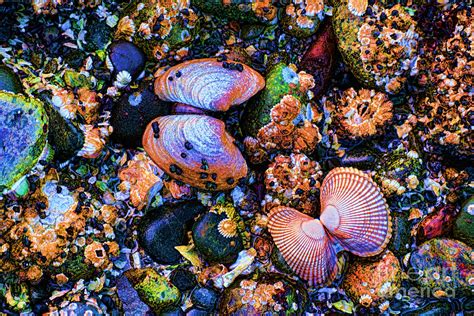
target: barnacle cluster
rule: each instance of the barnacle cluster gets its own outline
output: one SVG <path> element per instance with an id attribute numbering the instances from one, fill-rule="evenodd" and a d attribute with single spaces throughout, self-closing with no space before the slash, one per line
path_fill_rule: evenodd
<path id="1" fill-rule="evenodd" d="M 160 60 L 168 56 L 172 47 L 182 47 L 184 52 L 173 52 L 179 58 L 185 56 L 187 49 L 183 46 L 191 41 L 193 33 L 198 21 L 198 17 L 194 11 L 189 7 L 188 1 L 176 0 L 154 0 L 142 2 L 134 1 L 125 10 L 125 15 L 119 20 L 117 29 L 115 34 L 115 38 L 134 42 L 137 46 L 141 47 L 149 57 Z"/>
<path id="2" fill-rule="evenodd" d="M 457 13 L 458 22 L 451 37 L 438 49 L 431 66 L 430 79 L 433 85 L 433 92 L 419 104 L 417 118 L 422 127 L 419 133 L 423 140 L 436 143 L 454 148 L 463 154 L 471 155 L 474 149 L 474 141 L 472 129 L 474 106 L 472 90 L 474 70 L 474 48 L 472 44 L 474 39 L 472 16 L 474 8 L 468 8 Z"/>
<path id="3" fill-rule="evenodd" d="M 151 188 L 156 185 L 163 185 L 160 176 L 163 176 L 163 171 L 157 167 L 149 157 L 143 153 L 139 153 L 130 160 L 128 160 L 127 164 L 120 169 L 118 173 L 119 179 L 122 181 L 119 186 L 119 189 L 130 196 L 130 200 L 132 205 L 140 210 L 141 209 L 146 206 L 148 200 L 147 195 Z"/>
<path id="4" fill-rule="evenodd" d="M 2 246 L 0 250 L 0 272 L 11 272 L 15 271 L 20 278 L 32 282 L 39 282 L 43 276 L 52 274 L 52 279 L 59 284 L 64 284 L 70 279 L 76 280 L 82 276 L 94 273 L 95 269 L 110 269 L 110 257 L 118 255 L 119 251 L 118 244 L 110 239 L 114 239 L 114 226 L 118 217 L 117 210 L 112 206 L 105 206 L 98 208 L 84 202 L 90 195 L 84 192 L 72 192 L 65 186 L 59 184 L 55 179 L 58 175 L 52 171 L 45 178 L 43 184 L 36 189 L 31 196 L 28 203 L 5 208 L 0 218 L 3 224 L 0 228 Z M 96 224 L 91 227 L 91 217 Z M 97 226 L 101 228 L 100 232 L 95 230 Z M 90 233 L 96 235 L 92 239 Z"/>
<path id="5" fill-rule="evenodd" d="M 285 13 L 288 16 L 296 20 L 296 24 L 301 28 L 311 29 L 315 27 L 315 18 L 319 14 L 324 10 L 324 0 L 293 0 L 286 6 Z"/>
<path id="6" fill-rule="evenodd" d="M 274 296 L 285 292 L 284 285 L 281 281 L 278 281 L 273 284 L 262 283 L 252 280 L 242 280 L 240 283 L 240 288 L 239 293 L 242 297 L 241 302 L 244 304 L 248 304 L 252 306 L 257 310 L 259 310 L 265 306 L 274 312 L 280 312 L 283 310 L 283 306 L 275 301 Z"/>
<path id="7" fill-rule="evenodd" d="M 318 127 L 313 123 L 313 118 L 319 116 L 309 104 L 308 107 L 302 106 L 301 101 L 296 97 L 292 95 L 286 95 L 271 109 L 271 122 L 260 129 L 256 138 L 250 137 L 245 138 L 244 143 L 248 154 L 252 162 L 256 163 L 260 163 L 268 158 L 269 153 L 285 150 L 291 150 L 295 152 L 309 153 L 313 151 L 321 139 Z M 309 75 L 307 79 L 300 80 L 302 89 L 306 91 L 310 89 L 314 86 L 314 79 Z M 306 74 L 300 75 L 300 76 L 306 78 Z M 311 113 L 300 114 L 307 111 Z"/>
<path id="8" fill-rule="evenodd" d="M 380 133 L 383 128 L 392 118 L 392 103 L 384 93 L 373 91 L 375 90 L 362 89 L 357 92 L 354 88 L 350 88 L 344 91 L 334 106 L 335 116 L 335 120 L 341 126 L 338 130 L 342 135 L 347 134 L 351 137 L 366 137 L 375 135 Z"/>
<path id="9" fill-rule="evenodd" d="M 419 36 L 416 31 L 416 22 L 402 6 L 398 4 L 388 9 L 374 5 L 367 12 L 364 22 L 359 29 L 357 38 L 364 70 L 372 74 L 375 80 L 377 86 L 382 88 L 389 93 L 395 93 L 399 92 L 405 83 L 408 75 L 415 75 L 418 71 L 417 65 L 418 59 L 418 42 Z"/>
<path id="10" fill-rule="evenodd" d="M 320 165 L 303 154 L 292 154 L 289 156 L 280 155 L 275 157 L 274 161 L 265 172 L 265 185 L 266 189 L 265 206 L 268 210 L 275 206 L 281 205 L 294 207 L 305 212 L 311 212 L 315 207 L 315 192 L 320 186 L 320 179 L 322 176 L 322 171 Z"/>

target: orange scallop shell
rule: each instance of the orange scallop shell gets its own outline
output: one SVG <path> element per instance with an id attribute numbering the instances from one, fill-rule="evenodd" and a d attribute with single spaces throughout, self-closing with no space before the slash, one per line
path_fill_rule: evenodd
<path id="1" fill-rule="evenodd" d="M 384 249 L 390 239 L 392 231 L 390 213 L 388 206 L 379 188 L 368 175 L 354 168 L 335 168 L 326 176 L 320 189 L 321 211 L 320 220 L 331 236 L 338 240 L 342 247 L 356 255 L 365 257 L 378 254 Z"/>
<path id="2" fill-rule="evenodd" d="M 245 160 L 237 147 L 234 143 L 234 139 L 226 132 L 224 123 L 217 119 L 202 115 L 171 115 L 155 118 L 147 127 L 143 137 L 143 145 L 146 152 L 158 166 L 173 178 L 200 189 L 213 191 L 230 189 L 236 186 L 239 180 L 247 175 L 247 166 Z"/>
<path id="3" fill-rule="evenodd" d="M 312 285 L 324 284 L 333 280 L 337 273 L 337 256 L 331 242 L 320 221 L 312 218 L 292 208 L 280 206 L 272 209 L 269 219 L 268 227 L 270 232 L 277 247 L 288 264 L 301 278 L 306 280 Z"/>
<path id="4" fill-rule="evenodd" d="M 373 256 L 384 250 L 390 240 L 392 229 L 389 209 L 379 188 L 369 176 L 354 168 L 335 168 L 326 176 L 321 187 L 321 213 L 320 220 L 312 218 L 289 207 L 276 207 L 271 210 L 268 227 L 275 243 L 288 265 L 302 278 L 306 280 L 312 285 L 318 285 L 334 281 L 337 271 L 336 243 L 344 249 L 358 256 Z"/>
<path id="5" fill-rule="evenodd" d="M 202 109 L 212 111 L 227 111 L 231 106 L 240 104 L 246 101 L 264 87 L 265 81 L 263 77 L 256 71 L 246 65 L 229 61 L 227 64 L 239 65 L 242 71 L 222 67 L 225 62 L 220 62 L 213 58 L 206 58 L 187 61 L 170 68 L 156 78 L 154 89 L 161 100 L 184 103 Z"/>

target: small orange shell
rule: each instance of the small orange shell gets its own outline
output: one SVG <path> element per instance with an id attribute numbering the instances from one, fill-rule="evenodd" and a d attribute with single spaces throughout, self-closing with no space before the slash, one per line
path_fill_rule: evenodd
<path id="1" fill-rule="evenodd" d="M 220 62 L 213 58 L 206 58 L 187 61 L 170 68 L 158 76 L 155 82 L 155 93 L 163 100 L 184 103 L 202 109 L 212 111 L 227 111 L 231 106 L 240 104 L 246 101 L 264 87 L 265 83 L 264 79 L 258 72 L 243 64 L 231 62 Z M 232 68 L 237 69 L 224 68 L 224 63 Z"/>
<path id="2" fill-rule="evenodd" d="M 337 258 L 333 246 L 320 221 L 312 218 L 292 208 L 280 206 L 272 209 L 269 219 L 268 227 L 275 243 L 288 265 L 302 278 L 306 280 L 312 285 L 316 285 L 328 283 L 333 281 L 338 270 L 337 265 Z"/>
<path id="3" fill-rule="evenodd" d="M 147 127 L 143 137 L 143 145 L 145 150 L 156 164 L 173 178 L 197 188 L 214 191 L 231 189 L 237 185 L 238 181 L 247 175 L 247 166 L 245 160 L 239 150 L 234 144 L 234 139 L 226 132 L 224 123 L 217 119 L 203 115 L 171 115 L 155 118 Z"/>
<path id="4" fill-rule="evenodd" d="M 390 239 L 392 230 L 389 208 L 379 188 L 368 175 L 354 168 L 335 168 L 326 176 L 321 187 L 320 195 L 321 203 L 321 221 L 330 234 L 341 243 L 343 248 L 359 256 L 371 256 L 380 253 L 385 247 Z"/>

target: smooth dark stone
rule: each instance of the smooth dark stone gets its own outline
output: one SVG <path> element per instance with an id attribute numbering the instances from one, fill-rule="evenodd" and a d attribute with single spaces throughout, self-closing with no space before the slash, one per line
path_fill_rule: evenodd
<path id="1" fill-rule="evenodd" d="M 199 288 L 197 288 L 192 292 L 191 296 L 191 300 L 194 305 L 195 306 L 201 309 L 208 311 L 213 311 L 216 307 L 217 302 L 219 297 L 217 292 L 209 288 L 203 287 Z"/>
<path id="2" fill-rule="evenodd" d="M 183 203 L 171 205 L 163 205 L 156 209 L 150 210 L 147 213 L 141 220 L 139 224 L 139 242 L 149 256 L 158 263 L 165 264 L 177 264 L 183 256 L 173 247 L 185 244 L 186 236 L 186 224 L 190 221 L 197 215 L 207 210 L 202 204 L 195 202 L 183 202 Z"/>
<path id="3" fill-rule="evenodd" d="M 154 93 L 151 85 L 142 87 L 137 91 L 130 94 L 125 94 L 121 96 L 117 103 L 115 103 L 112 110 L 110 122 L 113 128 L 112 140 L 122 144 L 127 147 L 133 148 L 142 145 L 142 137 L 147 125 L 156 117 L 170 114 L 172 108 L 172 104 L 159 99 Z"/>
<path id="4" fill-rule="evenodd" d="M 173 270 L 171 274 L 170 275 L 170 280 L 180 291 L 184 292 L 193 289 L 197 284 L 196 278 L 194 274 L 188 270 L 187 270 L 183 268 L 180 268 Z"/>
<path id="5" fill-rule="evenodd" d="M 2 65 L 0 65 L 0 90 L 2 90 L 14 93 L 20 93 L 24 90 L 23 89 L 21 82 L 17 75 L 13 70 L 6 66 Z"/>
<path id="6" fill-rule="evenodd" d="M 85 138 L 83 133 L 70 121 L 62 116 L 49 102 L 45 102 L 45 108 L 49 118 L 48 142 L 54 150 L 54 158 L 60 161 L 65 161 L 75 156 L 79 150 L 83 147 Z"/>
<path id="7" fill-rule="evenodd" d="M 109 48 L 109 58 L 113 65 L 114 69 L 114 73 L 118 73 L 124 70 L 128 72 L 134 78 L 138 77 L 144 68 L 146 60 L 146 58 L 142 50 L 132 43 L 125 41 L 117 41 L 119 42 L 112 43 Z"/>
<path id="8" fill-rule="evenodd" d="M 202 254 L 204 258 L 210 262 L 231 263 L 237 259 L 238 254 L 243 248 L 242 238 L 238 234 L 233 237 L 225 237 L 218 231 L 218 226 L 221 221 L 227 218 L 226 213 L 219 214 L 211 212 L 208 212 L 201 217 L 193 226 L 193 238 L 196 247 L 200 254 Z"/>

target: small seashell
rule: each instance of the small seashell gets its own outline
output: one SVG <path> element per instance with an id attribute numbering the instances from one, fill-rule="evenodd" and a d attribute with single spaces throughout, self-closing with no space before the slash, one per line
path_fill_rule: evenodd
<path id="1" fill-rule="evenodd" d="M 115 86 L 119 88 L 123 88 L 127 86 L 132 80 L 130 73 L 125 70 L 121 70 L 117 75 L 116 80 L 114 83 Z"/>
<path id="2" fill-rule="evenodd" d="M 320 195 L 321 203 L 321 221 L 330 234 L 339 241 L 345 249 L 359 256 L 372 256 L 381 252 L 385 247 L 390 239 L 392 230 L 389 210 L 381 191 L 372 179 L 364 173 L 354 168 L 334 168 L 326 177 L 323 182 Z"/>
<path id="3" fill-rule="evenodd" d="M 227 61 L 220 62 L 213 58 L 199 59 L 184 62 L 172 67 L 157 77 L 155 84 L 155 92 L 161 100 L 178 102 L 194 106 L 205 110 L 218 111 L 225 111 L 234 105 L 240 104 L 246 101 L 264 87 L 265 83 L 264 78 L 257 72 L 248 66 L 240 63 L 226 62 Z"/>
<path id="4" fill-rule="evenodd" d="M 226 190 L 235 187 L 240 179 L 247 175 L 247 166 L 245 160 L 239 150 L 234 144 L 234 139 L 226 132 L 224 123 L 218 119 L 201 115 L 171 115 L 156 118 L 148 126 L 143 137 L 143 146 L 154 162 L 173 178 L 200 189 L 215 191 Z"/>

